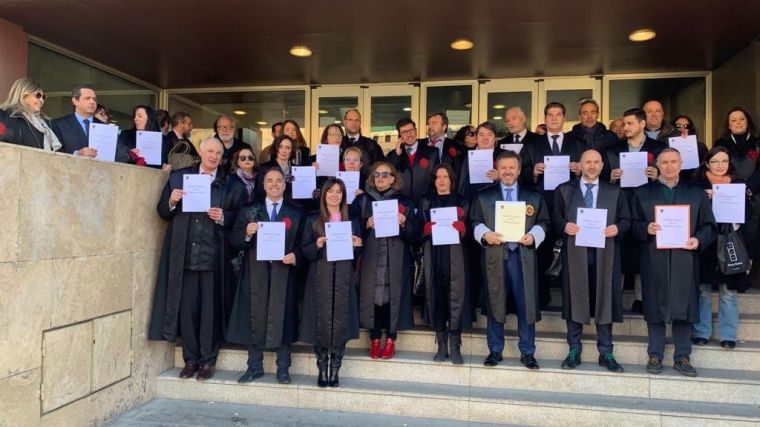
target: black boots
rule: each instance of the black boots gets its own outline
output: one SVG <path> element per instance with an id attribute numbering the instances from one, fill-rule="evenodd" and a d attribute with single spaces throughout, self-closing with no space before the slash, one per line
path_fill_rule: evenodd
<path id="1" fill-rule="evenodd" d="M 436 332 L 436 338 L 438 346 L 438 349 L 433 359 L 434 361 L 439 362 L 445 361 L 449 357 L 448 350 L 448 334 L 445 332 Z"/>
<path id="2" fill-rule="evenodd" d="M 456 335 L 452 334 L 450 337 L 450 344 L 449 351 L 451 362 L 455 365 L 461 365 L 464 363 L 463 358 L 461 354 L 461 335 Z"/>
<path id="3" fill-rule="evenodd" d="M 345 351 L 345 347 L 331 353 L 330 364 L 330 370 L 328 384 L 331 387 L 339 387 L 339 371 L 341 367 L 343 358 Z"/>
<path id="4" fill-rule="evenodd" d="M 327 387 L 328 383 L 328 366 L 329 356 L 328 349 L 322 348 L 319 349 L 315 348 L 316 361 L 318 369 L 318 381 L 317 383 L 319 387 Z"/>

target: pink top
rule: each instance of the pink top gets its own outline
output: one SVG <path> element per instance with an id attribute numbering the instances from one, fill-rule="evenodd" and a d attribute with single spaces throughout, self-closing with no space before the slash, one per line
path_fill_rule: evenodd
<path id="1" fill-rule="evenodd" d="M 342 219 L 342 214 L 339 212 L 335 213 L 330 214 L 330 222 L 340 222 Z"/>

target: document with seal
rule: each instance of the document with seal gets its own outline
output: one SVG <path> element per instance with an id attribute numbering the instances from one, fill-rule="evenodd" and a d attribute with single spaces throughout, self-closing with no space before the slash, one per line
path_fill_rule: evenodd
<path id="1" fill-rule="evenodd" d="M 468 152 L 469 182 L 471 184 L 486 183 L 491 183 L 494 181 L 487 177 L 487 173 L 494 168 L 493 153 L 493 149 L 484 149 L 482 150 L 473 150 Z"/>
<path id="2" fill-rule="evenodd" d="M 139 151 L 139 156 L 143 157 L 148 165 L 162 165 L 162 154 L 163 136 L 162 132 L 146 131 L 136 131 L 136 147 Z"/>
<path id="3" fill-rule="evenodd" d="M 712 198 L 712 209 L 717 223 L 743 224 L 745 222 L 746 184 L 714 184 L 713 187 L 714 192 Z"/>
<path id="4" fill-rule="evenodd" d="M 510 202 L 502 201 L 497 201 L 495 205 L 495 232 L 501 234 L 501 238 L 502 242 L 518 242 L 526 233 L 525 229 L 526 217 L 526 205 L 524 201 L 514 201 Z"/>
<path id="5" fill-rule="evenodd" d="M 339 151 L 340 145 L 319 144 L 317 147 L 317 155 L 316 160 L 319 165 L 319 169 L 316 171 L 318 176 L 335 177 L 339 169 L 340 153 Z"/>
<path id="6" fill-rule="evenodd" d="M 655 205 L 655 222 L 661 227 L 656 236 L 656 245 L 657 249 L 668 249 L 685 248 L 690 237 L 690 205 Z"/>
<path id="7" fill-rule="evenodd" d="M 620 184 L 621 188 L 633 188 L 638 187 L 647 183 L 646 169 L 648 166 L 648 152 L 622 152 L 620 155 L 620 168 L 623 172 L 620 178 Z"/>
<path id="8" fill-rule="evenodd" d="M 346 188 L 346 201 L 349 205 L 354 202 L 356 190 L 360 187 L 360 171 L 338 171 L 336 177 L 342 180 Z"/>
<path id="9" fill-rule="evenodd" d="M 182 198 L 182 212 L 206 212 L 210 209 L 211 195 L 211 184 L 212 182 L 211 175 L 197 174 L 185 174 L 183 177 L 183 189 L 184 194 Z"/>
<path id="10" fill-rule="evenodd" d="M 314 190 L 316 190 L 316 179 L 315 168 L 311 166 L 292 166 L 291 171 L 292 177 L 291 181 L 292 185 L 292 195 L 293 199 L 312 199 L 313 197 Z"/>
<path id="11" fill-rule="evenodd" d="M 430 214 L 431 222 L 435 223 L 432 227 L 432 243 L 434 246 L 445 245 L 459 244 L 460 242 L 459 232 L 452 226 L 453 222 L 457 220 L 457 207 L 443 207 L 441 208 L 434 208 L 430 209 Z"/>
<path id="12" fill-rule="evenodd" d="M 669 146 L 678 150 L 682 160 L 682 170 L 697 169 L 700 165 L 697 140 L 695 135 L 689 135 L 684 138 L 679 136 L 669 138 Z"/>
<path id="13" fill-rule="evenodd" d="M 115 161 L 115 156 L 119 129 L 117 126 L 97 123 L 91 123 L 89 133 L 88 146 L 98 151 L 96 159 L 113 162 Z"/>
<path id="14" fill-rule="evenodd" d="M 570 158 L 569 156 L 544 156 L 544 162 L 545 168 L 543 173 L 544 175 L 544 190 L 552 191 L 556 189 L 556 187 L 570 179 L 570 172 L 569 168 Z"/>
<path id="15" fill-rule="evenodd" d="M 285 222 L 259 222 L 259 227 L 256 233 L 257 239 L 256 245 L 257 250 L 256 257 L 257 261 L 282 261 L 285 255 Z"/>
<path id="16" fill-rule="evenodd" d="M 379 238 L 386 237 L 390 237 L 399 236 L 400 230 L 398 220 L 398 200 L 375 201 L 372 202 L 372 214 L 374 221 L 375 237 Z"/>
<path id="17" fill-rule="evenodd" d="M 346 260 L 353 260 L 354 251 L 352 237 L 352 225 L 351 221 L 342 221 L 338 222 L 325 222 L 326 251 L 327 262 Z"/>
<path id="18" fill-rule="evenodd" d="M 604 229 L 606 228 L 607 216 L 607 209 L 577 208 L 576 224 L 580 228 L 575 237 L 575 246 L 598 248 L 604 248 L 606 241 L 604 234 Z"/>

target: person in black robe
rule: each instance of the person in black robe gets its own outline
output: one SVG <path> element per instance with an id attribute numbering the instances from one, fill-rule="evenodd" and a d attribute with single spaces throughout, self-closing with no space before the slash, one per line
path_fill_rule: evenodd
<path id="1" fill-rule="evenodd" d="M 305 166 L 311 166 L 315 168 L 316 174 L 316 188 L 313 193 L 313 199 L 300 201 L 307 212 L 319 212 L 319 202 L 321 194 L 321 190 L 325 182 L 330 178 L 327 176 L 319 176 L 319 170 L 320 166 L 317 160 L 317 154 L 312 154 L 306 161 Z M 344 151 L 343 138 L 344 134 L 340 125 L 336 124 L 329 124 L 323 131 L 320 141 L 320 145 L 339 145 L 339 166 L 338 171 L 344 170 L 342 159 Z M 315 150 L 319 152 L 319 147 Z"/>
<path id="2" fill-rule="evenodd" d="M 447 135 L 449 128 L 449 120 L 447 115 L 442 112 L 435 112 L 428 115 L 426 121 L 428 138 L 419 139 L 418 143 L 436 148 L 438 151 L 440 163 L 446 163 L 450 165 L 454 172 L 454 177 L 458 176 L 461 169 L 461 165 L 463 157 L 462 152 L 463 150 L 460 145 L 456 140 L 448 138 Z"/>
<path id="3" fill-rule="evenodd" d="M 116 161 L 120 161 L 126 163 L 136 163 L 140 155 L 139 150 L 137 150 L 137 133 L 143 131 L 156 132 L 160 132 L 153 107 L 146 105 L 139 105 L 133 109 L 133 128 L 121 131 L 118 137 L 118 142 L 116 156 Z M 168 153 L 170 148 L 166 140 L 162 136 L 161 161 L 161 165 L 150 165 L 149 167 L 167 170 L 171 170 L 168 164 Z M 224 166 L 224 161 L 221 165 Z"/>
<path id="4" fill-rule="evenodd" d="M 641 186 L 636 191 L 632 203 L 633 233 L 643 243 L 641 253 L 642 260 L 641 275 L 644 315 L 647 324 L 649 341 L 648 349 L 649 361 L 646 368 L 649 373 L 658 374 L 662 372 L 665 340 L 666 324 L 671 323 L 674 345 L 674 368 L 680 373 L 687 376 L 696 376 L 697 372 L 690 364 L 692 324 L 698 320 L 699 254 L 711 245 L 716 236 L 716 223 L 707 197 L 702 189 L 679 180 L 682 161 L 679 152 L 672 148 L 664 148 L 658 157 L 657 164 L 660 175 L 658 181 Z M 666 205 L 687 205 L 689 209 L 689 238 L 683 248 L 658 249 L 656 234 L 662 227 L 656 222 L 657 208 Z"/>
<path id="5" fill-rule="evenodd" d="M 230 167 L 230 162 L 234 154 L 244 148 L 253 151 L 252 147 L 248 143 L 244 142 L 236 137 L 236 125 L 234 120 L 230 117 L 224 114 L 217 117 L 213 124 L 213 127 L 216 137 L 221 140 L 224 146 L 222 165 L 226 167 Z"/>
<path id="6" fill-rule="evenodd" d="M 373 139 L 361 134 L 361 114 L 357 109 L 353 108 L 346 111 L 343 118 L 343 124 L 346 133 L 342 141 L 342 146 L 346 148 L 352 147 L 356 147 L 361 150 L 363 163 L 362 170 L 362 175 L 367 175 L 370 167 L 374 162 L 384 160 L 385 156 L 380 145 Z"/>
<path id="7" fill-rule="evenodd" d="M 500 182 L 480 191 L 470 207 L 470 226 L 476 239 L 482 247 L 481 261 L 484 273 L 483 308 L 488 320 L 487 327 L 487 341 L 489 353 L 484 362 L 484 366 L 494 366 L 503 360 L 502 352 L 505 344 L 504 325 L 507 313 L 516 313 L 518 322 L 518 347 L 521 353 L 520 362 L 529 369 L 540 369 L 535 356 L 535 323 L 541 320 L 539 301 L 538 278 L 536 251 L 544 240 L 549 226 L 549 214 L 539 192 L 518 185 L 521 161 L 519 154 L 507 149 L 498 156 L 497 161 Z M 516 242 L 502 242 L 502 234 L 495 232 L 496 214 L 495 209 L 497 201 L 525 201 L 525 234 Z"/>
<path id="8" fill-rule="evenodd" d="M 620 252 L 620 240 L 630 230 L 630 217 L 628 203 L 623 192 L 619 187 L 604 181 L 600 176 L 604 168 L 601 152 L 591 149 L 584 152 L 580 159 L 582 175 L 580 179 L 562 184 L 556 189 L 552 223 L 556 233 L 562 237 L 562 316 L 566 321 L 569 352 L 561 366 L 565 369 L 574 369 L 581 361 L 583 324 L 590 324 L 590 318 L 595 318 L 597 337 L 598 363 L 613 372 L 623 372 L 623 369 L 615 359 L 613 353 L 612 322 L 623 322 L 622 309 L 622 278 Z M 586 208 L 607 210 L 604 247 L 596 248 L 577 245 L 576 238 L 580 228 L 577 222 L 578 213 Z"/>
<path id="9" fill-rule="evenodd" d="M 369 357 L 389 359 L 395 355 L 395 342 L 398 331 L 411 328 L 413 323 L 411 300 L 411 244 L 418 232 L 411 202 L 401 195 L 402 181 L 394 167 L 386 162 L 375 162 L 370 169 L 364 193 L 355 199 L 351 207 L 351 217 L 358 219 L 362 230 L 363 251 L 359 266 L 360 275 L 359 296 L 360 323 L 363 328 L 370 329 L 371 348 Z M 375 237 L 373 202 L 398 199 L 398 211 L 399 235 L 390 237 Z M 386 340 L 381 354 L 380 341 L 384 329 L 386 333 Z"/>
<path id="10" fill-rule="evenodd" d="M 417 204 L 428 191 L 433 180 L 432 170 L 435 165 L 439 163 L 438 149 L 421 143 L 416 139 L 417 131 L 415 122 L 409 118 L 402 118 L 395 124 L 399 137 L 396 148 L 387 154 L 387 161 L 393 165 L 398 172 L 403 183 L 400 191 L 402 195 Z"/>
<path id="11" fill-rule="evenodd" d="M 295 154 L 293 147 L 295 143 L 288 135 L 280 135 L 272 142 L 272 158 L 271 160 L 260 163 L 255 187 L 256 199 L 261 199 L 265 197 L 265 189 L 263 183 L 264 178 L 266 174 L 270 169 L 275 168 L 280 169 L 284 174 L 286 187 L 284 191 L 284 197 L 292 202 L 292 186 L 291 181 L 292 177 L 291 168 L 294 164 Z"/>
<path id="12" fill-rule="evenodd" d="M 163 246 L 154 298 L 148 339 L 175 342 L 177 337 L 182 337 L 183 358 L 185 365 L 180 374 L 180 378 L 190 378 L 198 371 L 198 380 L 206 380 L 213 376 L 218 352 L 224 333 L 223 291 L 226 265 L 224 250 L 225 235 L 235 221 L 239 209 L 243 202 L 245 190 L 236 182 L 228 179 L 219 164 L 222 154 L 222 143 L 214 138 L 208 138 L 202 142 L 200 151 L 201 159 L 200 165 L 172 172 L 156 207 L 160 217 L 169 222 Z M 204 174 L 211 176 L 211 208 L 206 212 L 184 212 L 182 202 L 185 175 Z"/>
<path id="13" fill-rule="evenodd" d="M 355 259 L 362 244 L 359 223 L 349 218 L 345 185 L 340 179 L 328 178 L 322 188 L 319 204 L 320 210 L 307 218 L 301 242 L 301 251 L 305 259 L 310 262 L 304 298 L 299 336 L 301 341 L 314 346 L 318 371 L 318 387 L 339 387 L 339 374 L 347 341 L 359 337 L 359 324 L 356 287 L 354 280 L 354 260 L 328 261 L 326 229 L 334 222 L 352 221 L 352 238 Z"/>
<path id="14" fill-rule="evenodd" d="M 228 341 L 248 346 L 248 368 L 237 382 L 244 383 L 250 382 L 264 375 L 263 362 L 263 350 L 276 351 L 276 380 L 282 384 L 290 383 L 289 369 L 291 365 L 291 344 L 297 340 L 298 327 L 295 275 L 295 267 L 302 259 L 299 246 L 304 224 L 303 211 L 283 197 L 285 189 L 285 177 L 281 169 L 272 166 L 266 173 L 262 181 L 266 193 L 265 198 L 243 208 L 230 233 L 229 240 L 234 249 L 246 250 L 246 258 L 243 263 L 243 271 L 233 307 L 227 337 Z M 257 261 L 257 231 L 270 222 L 285 222 L 285 239 L 284 256 L 281 261 Z"/>
<path id="15" fill-rule="evenodd" d="M 439 208 L 454 207 L 457 211 L 457 220 L 451 225 L 460 234 L 460 242 L 465 233 L 466 209 L 460 202 L 454 190 L 456 188 L 453 168 L 446 162 L 435 167 L 433 171 L 435 178 L 433 192 L 423 198 L 419 205 L 420 224 L 424 224 L 421 239 L 423 247 L 425 273 L 425 317 L 430 325 L 435 329 L 438 349 L 434 357 L 434 361 L 443 361 L 450 357 L 453 364 L 460 365 L 464 363 L 461 353 L 461 329 L 470 329 L 472 321 L 471 317 L 469 287 L 465 252 L 462 244 L 442 245 L 432 245 L 432 229 L 435 224 L 431 219 L 432 212 Z"/>

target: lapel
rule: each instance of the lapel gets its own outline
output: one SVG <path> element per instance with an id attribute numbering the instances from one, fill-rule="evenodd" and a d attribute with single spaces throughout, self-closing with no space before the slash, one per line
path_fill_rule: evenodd
<path id="1" fill-rule="evenodd" d="M 69 117 L 69 124 L 72 128 L 72 132 L 74 132 L 82 138 L 87 139 L 87 136 L 82 126 L 79 122 L 74 113 L 72 113 Z"/>
<path id="2" fill-rule="evenodd" d="M 524 201 L 526 204 L 526 213 L 525 230 L 526 234 L 533 226 L 538 212 L 538 201 L 533 192 L 523 186 L 519 186 L 518 190 L 518 194 L 517 201 Z M 532 214 L 528 216 L 527 211 L 529 210 L 528 206 L 532 206 Z M 501 190 L 501 186 L 499 184 L 497 189 Z"/>

